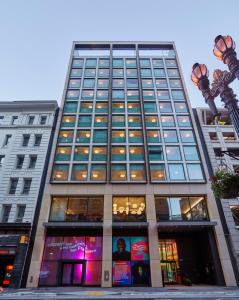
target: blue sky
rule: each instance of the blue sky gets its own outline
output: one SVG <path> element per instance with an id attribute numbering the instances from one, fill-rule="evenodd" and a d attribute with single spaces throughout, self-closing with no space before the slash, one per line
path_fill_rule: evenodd
<path id="1" fill-rule="evenodd" d="M 56 99 L 60 104 L 70 52 L 73 40 L 84 40 L 89 41 L 93 40 L 160 41 L 175 41 L 192 106 L 204 106 L 203 97 L 192 84 L 190 78 L 192 64 L 196 62 L 204 62 L 208 67 L 211 75 L 215 68 L 227 69 L 225 65 L 213 56 L 212 51 L 214 38 L 219 34 L 230 34 L 237 43 L 239 53 L 239 31 L 238 22 L 239 0 L 199 0 L 195 1 L 185 0 L 143 0 L 28 0 L 0 0 L 0 101 L 27 100 L 41 100 Z M 237 95 L 239 91 L 239 81 L 232 84 Z"/>

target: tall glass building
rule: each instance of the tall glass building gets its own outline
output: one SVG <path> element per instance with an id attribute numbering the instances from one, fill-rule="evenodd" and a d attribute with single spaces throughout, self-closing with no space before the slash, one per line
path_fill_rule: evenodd
<path id="1" fill-rule="evenodd" d="M 148 286 L 159 287 L 165 284 L 183 284 L 187 279 L 196 284 L 236 285 L 235 279 L 216 204 L 208 183 L 208 174 L 192 112 L 185 88 L 174 43 L 146 42 L 74 42 L 69 64 L 56 135 L 52 150 L 52 156 L 48 171 L 48 179 L 45 189 L 28 279 L 28 287 L 39 286 Z"/>

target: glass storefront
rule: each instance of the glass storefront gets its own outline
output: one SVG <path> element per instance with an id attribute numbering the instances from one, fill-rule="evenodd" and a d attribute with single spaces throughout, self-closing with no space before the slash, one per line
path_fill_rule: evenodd
<path id="1" fill-rule="evenodd" d="M 102 237 L 98 236 L 46 236 L 45 245 L 39 279 L 39 286 L 62 286 L 67 285 L 72 286 L 76 285 L 81 286 L 96 286 L 101 284 L 102 251 Z"/>

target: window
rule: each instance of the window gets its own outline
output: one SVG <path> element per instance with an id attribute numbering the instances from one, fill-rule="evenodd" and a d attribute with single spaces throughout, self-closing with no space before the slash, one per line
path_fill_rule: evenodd
<path id="1" fill-rule="evenodd" d="M 94 88 L 95 84 L 95 79 L 84 79 L 83 86 L 83 88 Z"/>
<path id="2" fill-rule="evenodd" d="M 182 159 L 181 156 L 180 150 L 178 146 L 168 146 L 166 147 L 166 151 L 167 159 L 170 161 L 180 160 Z"/>
<path id="3" fill-rule="evenodd" d="M 28 146 L 29 141 L 30 139 L 30 135 L 28 134 L 23 134 L 22 146 L 24 147 Z"/>
<path id="4" fill-rule="evenodd" d="M 143 138 L 142 131 L 140 130 L 129 130 L 128 133 L 129 139 L 129 143 L 141 143 L 143 142 Z"/>
<path id="5" fill-rule="evenodd" d="M 185 180 L 185 176 L 183 166 L 182 164 L 170 164 L 168 165 L 169 169 L 169 175 L 171 180 Z"/>
<path id="6" fill-rule="evenodd" d="M 35 137 L 34 146 L 40 146 L 42 138 L 42 135 L 40 134 L 36 134 Z"/>
<path id="7" fill-rule="evenodd" d="M 146 116 L 145 119 L 146 123 L 146 127 L 157 127 L 158 125 L 158 117 L 156 116 Z"/>
<path id="8" fill-rule="evenodd" d="M 74 161 L 88 161 L 89 159 L 89 147 L 85 147 L 81 146 L 83 147 L 75 147 L 74 156 Z M 70 159 L 69 157 L 68 161 Z"/>
<path id="9" fill-rule="evenodd" d="M 81 102 L 80 107 L 80 112 L 83 113 L 91 113 L 93 109 L 93 102 Z"/>
<path id="10" fill-rule="evenodd" d="M 78 100 L 79 98 L 79 91 L 77 90 L 68 90 L 66 95 L 66 99 L 69 100 Z"/>
<path id="11" fill-rule="evenodd" d="M 125 147 L 119 147 L 113 146 L 111 150 L 111 155 L 112 161 L 125 161 L 126 159 L 126 151 Z"/>
<path id="12" fill-rule="evenodd" d="M 151 181 L 164 181 L 166 179 L 166 175 L 165 168 L 164 164 L 150 164 L 150 171 Z"/>
<path id="13" fill-rule="evenodd" d="M 12 116 L 11 125 L 15 125 L 17 123 L 18 117 L 19 116 Z"/>
<path id="14" fill-rule="evenodd" d="M 239 226 L 239 206 L 237 205 L 232 205 L 234 206 L 230 206 L 230 208 L 232 213 L 233 219 L 235 223 L 236 226 Z"/>
<path id="15" fill-rule="evenodd" d="M 113 209 L 112 207 L 113 213 L 113 221 L 123 221 L 132 222 L 136 221 L 141 222 L 145 222 L 146 220 L 146 209 L 145 198 L 140 196 L 136 197 L 119 197 L 114 196 L 113 199 Z"/>
<path id="16" fill-rule="evenodd" d="M 82 69 L 72 69 L 71 72 L 70 77 L 81 77 L 82 75 Z"/>
<path id="17" fill-rule="evenodd" d="M 140 146 L 130 146 L 129 149 L 129 160 L 132 161 L 143 161 L 144 159 L 144 148 Z"/>
<path id="18" fill-rule="evenodd" d="M 124 90 L 112 90 L 112 99 L 115 100 L 124 100 L 125 96 L 124 94 Z"/>
<path id="19" fill-rule="evenodd" d="M 5 157 L 5 155 L 0 155 L 0 167 L 3 165 Z"/>
<path id="20" fill-rule="evenodd" d="M 140 59 L 140 67 L 150 67 L 150 60 L 148 59 Z"/>
<path id="21" fill-rule="evenodd" d="M 172 116 L 161 116 L 161 120 L 163 128 L 164 127 L 173 127 L 175 126 L 174 117 Z"/>
<path id="22" fill-rule="evenodd" d="M 140 104 L 138 103 L 128 102 L 127 106 L 128 110 L 128 113 L 140 113 Z"/>
<path id="23" fill-rule="evenodd" d="M 47 120 L 47 116 L 41 116 L 40 119 L 40 125 L 45 125 Z"/>
<path id="24" fill-rule="evenodd" d="M 77 111 L 77 103 L 75 102 L 66 102 L 64 106 L 64 113 L 76 113 Z M 41 125 L 43 125 L 46 123 L 42 124 L 41 122 Z M 41 120 L 42 122 L 42 119 Z"/>
<path id="25" fill-rule="evenodd" d="M 19 178 L 10 178 L 9 195 L 10 194 L 15 194 L 16 192 L 18 182 Z"/>
<path id="26" fill-rule="evenodd" d="M 165 79 L 156 79 L 155 81 L 157 89 L 158 88 L 167 88 L 168 87 L 167 80 Z"/>
<path id="27" fill-rule="evenodd" d="M 75 116 L 63 116 L 62 121 L 62 127 L 74 127 L 75 123 Z"/>
<path id="28" fill-rule="evenodd" d="M 125 138 L 125 131 L 123 130 L 112 130 L 112 143 L 125 143 L 126 139 Z"/>
<path id="29" fill-rule="evenodd" d="M 161 142 L 160 132 L 156 130 L 147 130 L 147 137 L 148 143 L 157 143 Z"/>
<path id="30" fill-rule="evenodd" d="M 198 152 L 196 146 L 185 146 L 183 147 L 184 153 L 184 155 L 186 160 L 190 160 L 194 161 L 199 160 L 199 157 Z"/>
<path id="31" fill-rule="evenodd" d="M 145 179 L 145 165 L 143 164 L 130 164 L 130 175 L 131 181 L 144 181 Z"/>
<path id="32" fill-rule="evenodd" d="M 126 72 L 127 78 L 132 77 L 137 77 L 137 73 L 138 75 L 137 70 L 138 69 L 127 69 Z M 122 75 L 123 77 L 123 74 Z"/>
<path id="33" fill-rule="evenodd" d="M 153 59 L 153 66 L 156 67 L 163 67 L 163 60 L 161 59 Z"/>
<path id="34" fill-rule="evenodd" d="M 154 69 L 154 76 L 159 78 L 160 77 L 166 77 L 165 70 L 161 68 L 162 69 L 157 68 L 159 69 Z"/>
<path id="35" fill-rule="evenodd" d="M 34 169 L 36 166 L 37 159 L 37 155 L 30 155 L 29 158 L 29 163 L 28 168 L 30 169 Z"/>
<path id="36" fill-rule="evenodd" d="M 107 79 L 98 79 L 97 86 L 99 88 L 108 88 L 109 86 L 109 80 Z"/>
<path id="37" fill-rule="evenodd" d="M 214 142 L 218 141 L 218 137 L 216 132 L 209 132 L 209 136 L 211 141 Z"/>
<path id="38" fill-rule="evenodd" d="M 11 209 L 11 205 L 3 205 L 2 208 L 2 215 L 1 222 L 4 223 L 8 222 L 9 217 Z"/>
<path id="39" fill-rule="evenodd" d="M 119 58 L 120 59 L 113 59 L 113 67 L 123 67 L 124 66 L 124 62 L 123 59 Z"/>
<path id="40" fill-rule="evenodd" d="M 168 90 L 158 90 L 157 92 L 157 96 L 158 100 L 168 100 L 170 99 L 169 92 Z"/>
<path id="41" fill-rule="evenodd" d="M 90 141 L 91 134 L 90 130 L 78 130 L 76 134 L 76 142 L 79 143 L 89 143 Z"/>
<path id="42" fill-rule="evenodd" d="M 73 131 L 67 130 L 69 131 L 65 130 L 60 130 L 58 138 L 58 142 L 61 143 L 72 143 L 73 141 Z"/>
<path id="43" fill-rule="evenodd" d="M 136 67 L 136 59 L 126 59 L 126 66 L 129 67 Z"/>
<path id="44" fill-rule="evenodd" d="M 94 98 L 94 90 L 83 90 L 81 95 L 81 99 L 84 100 L 93 100 Z"/>
<path id="45" fill-rule="evenodd" d="M 151 79 L 142 79 L 142 87 L 145 88 L 153 88 L 154 84 L 153 86 L 153 80 Z"/>
<path id="46" fill-rule="evenodd" d="M 96 75 L 96 69 L 91 69 L 87 68 L 89 69 L 85 69 L 85 74 L 84 72 L 85 77 L 95 77 Z"/>
<path id="47" fill-rule="evenodd" d="M 173 90 L 171 91 L 172 93 L 172 99 L 175 100 L 185 100 L 185 96 L 183 90 Z"/>
<path id="48" fill-rule="evenodd" d="M 58 146 L 56 150 L 56 154 L 55 159 L 57 161 L 69 161 L 71 156 L 71 147 L 60 147 Z"/>
<path id="49" fill-rule="evenodd" d="M 85 181 L 87 180 L 88 172 L 88 166 L 85 164 L 78 164 L 80 165 L 74 164 L 72 168 L 72 172 L 71 179 L 73 181 Z"/>
<path id="50" fill-rule="evenodd" d="M 92 160 L 95 161 L 106 161 L 107 159 L 107 148 L 105 147 L 98 147 L 94 146 L 92 150 Z"/>
<path id="51" fill-rule="evenodd" d="M 202 169 L 200 164 L 187 164 L 187 168 L 190 181 L 191 180 L 201 180 L 205 179 L 203 177 Z"/>
<path id="52" fill-rule="evenodd" d="M 28 119 L 28 125 L 33 125 L 35 117 L 36 116 L 29 116 Z"/>
<path id="53" fill-rule="evenodd" d="M 99 63 L 98 66 L 101 67 L 109 67 L 109 59 L 99 59 Z"/>
<path id="54" fill-rule="evenodd" d="M 123 77 L 124 75 L 124 69 L 113 69 L 113 77 Z"/>
<path id="55" fill-rule="evenodd" d="M 155 113 L 157 112 L 156 103 L 154 102 L 145 102 L 144 105 L 144 109 L 145 113 Z"/>
<path id="56" fill-rule="evenodd" d="M 124 164 L 112 164 L 111 167 L 111 180 L 114 181 L 123 181 L 127 180 L 126 169 L 126 165 Z"/>
<path id="57" fill-rule="evenodd" d="M 0 125 L 2 125 L 3 124 L 4 116 L 0 116 Z"/>
<path id="58" fill-rule="evenodd" d="M 125 104 L 122 102 L 113 102 L 112 105 L 112 112 L 115 113 L 124 113 L 125 109 Z"/>
<path id="59" fill-rule="evenodd" d="M 25 213 L 26 205 L 17 205 L 17 212 L 15 221 L 16 223 L 20 223 L 23 222 L 24 215 Z"/>
<path id="60" fill-rule="evenodd" d="M 86 67 L 96 67 L 97 61 L 96 59 L 86 59 Z"/>
<path id="61" fill-rule="evenodd" d="M 109 77 L 109 69 L 99 69 L 98 72 L 98 77 Z"/>
<path id="62" fill-rule="evenodd" d="M 124 88 L 124 80 L 122 79 L 113 79 L 113 83 L 112 84 L 113 88 Z"/>
<path id="63" fill-rule="evenodd" d="M 126 82 L 127 88 L 138 88 L 138 80 L 136 79 L 127 79 Z"/>
<path id="64" fill-rule="evenodd" d="M 52 177 L 54 181 L 66 181 L 68 179 L 69 165 L 59 164 L 55 164 L 53 168 L 53 173 Z"/>
<path id="65" fill-rule="evenodd" d="M 137 90 L 127 90 L 127 99 L 130 100 L 138 100 L 139 98 L 139 91 Z"/>
<path id="66" fill-rule="evenodd" d="M 179 71 L 176 69 L 167 69 L 168 76 L 171 77 L 179 77 Z"/>
<path id="67" fill-rule="evenodd" d="M 187 113 L 188 111 L 186 103 L 182 102 L 177 102 L 179 103 L 174 103 L 176 113 Z"/>
<path id="68" fill-rule="evenodd" d="M 23 185 L 22 194 L 27 194 L 25 195 L 29 194 L 32 181 L 32 178 L 24 178 L 23 181 Z"/>
<path id="69" fill-rule="evenodd" d="M 96 102 L 95 112 L 98 113 L 107 113 L 108 111 L 108 104 L 103 102 Z"/>
<path id="70" fill-rule="evenodd" d="M 192 131 L 190 130 L 180 130 L 180 133 L 182 142 L 187 143 L 195 142 L 194 135 Z"/>
<path id="71" fill-rule="evenodd" d="M 170 79 L 169 81 L 171 89 L 172 88 L 182 88 L 181 80 L 179 79 Z"/>
<path id="72" fill-rule="evenodd" d="M 162 146 L 149 146 L 148 148 L 149 160 L 152 161 L 159 161 L 163 160 L 163 150 Z"/>
<path id="73" fill-rule="evenodd" d="M 17 169 L 22 169 L 23 163 L 24 163 L 24 159 L 25 155 L 17 155 L 16 168 Z"/>
<path id="74" fill-rule="evenodd" d="M 3 145 L 3 146 L 7 146 L 8 145 L 10 140 L 12 136 L 13 135 L 7 134 L 5 137 L 5 139 Z"/>
<path id="75" fill-rule="evenodd" d="M 161 113 L 168 113 L 172 112 L 172 106 L 170 102 L 159 102 L 159 109 Z"/>
<path id="76" fill-rule="evenodd" d="M 82 59 L 73 59 L 72 67 L 76 68 L 79 67 L 83 67 L 84 63 L 84 60 Z"/>
<path id="77" fill-rule="evenodd" d="M 96 97 L 97 100 L 108 100 L 109 94 L 108 90 L 97 90 Z"/>
<path id="78" fill-rule="evenodd" d="M 128 127 L 140 127 L 142 126 L 141 121 L 141 117 L 139 116 L 128 115 Z"/>
<path id="79" fill-rule="evenodd" d="M 92 164 L 91 167 L 91 180 L 94 181 L 105 181 L 106 179 L 106 165 L 96 164 Z"/>
<path id="80" fill-rule="evenodd" d="M 155 99 L 155 95 L 153 90 L 143 90 L 143 100 L 154 100 Z"/>
<path id="81" fill-rule="evenodd" d="M 141 76 L 142 77 L 152 77 L 152 74 L 151 69 L 142 69 L 140 70 Z"/>
<path id="82" fill-rule="evenodd" d="M 178 142 L 178 139 L 176 130 L 164 130 L 163 135 L 165 143 L 173 143 Z"/>
<path id="83" fill-rule="evenodd" d="M 191 122 L 189 116 L 177 116 L 178 124 L 180 127 L 189 127 L 191 126 Z"/>
<path id="84" fill-rule="evenodd" d="M 125 126 L 125 117 L 123 115 L 117 116 L 113 115 L 112 118 L 112 126 L 115 127 L 121 127 Z"/>
<path id="85" fill-rule="evenodd" d="M 97 127 L 107 127 L 108 117 L 106 116 L 102 116 L 99 115 L 95 116 L 94 126 Z"/>
<path id="86" fill-rule="evenodd" d="M 92 118 L 91 116 L 79 116 L 78 123 L 78 127 L 89 127 L 91 126 Z"/>
<path id="87" fill-rule="evenodd" d="M 235 141 L 236 139 L 235 133 L 233 132 L 222 132 L 223 139 L 227 142 Z"/>
<path id="88" fill-rule="evenodd" d="M 108 135 L 107 130 L 94 130 L 93 138 L 93 142 L 96 143 L 107 143 L 107 139 Z"/>

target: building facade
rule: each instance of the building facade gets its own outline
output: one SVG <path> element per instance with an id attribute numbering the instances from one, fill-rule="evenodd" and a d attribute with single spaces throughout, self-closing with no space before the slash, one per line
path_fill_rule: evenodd
<path id="1" fill-rule="evenodd" d="M 197 115 L 198 125 L 201 129 L 202 133 L 202 143 L 205 143 L 209 157 L 213 172 L 222 168 L 234 173 L 239 173 L 239 139 L 233 125 L 231 123 L 227 109 L 220 109 L 219 111 L 221 115 L 219 121 L 215 121 L 209 109 L 205 108 L 198 108 L 194 110 Z M 230 237 L 230 242 L 234 258 L 237 265 L 237 270 L 239 270 L 239 198 L 232 199 L 221 199 L 222 206 Z M 225 151 L 225 154 L 224 154 L 220 151 Z"/>
<path id="2" fill-rule="evenodd" d="M 148 286 L 159 287 L 165 284 L 190 282 L 234 286 L 236 283 L 216 204 L 208 183 L 208 174 L 189 100 L 186 91 L 174 43 L 114 42 L 74 42 L 69 64 L 57 128 L 38 225 L 27 285 L 28 287 L 47 286 Z"/>
<path id="3" fill-rule="evenodd" d="M 11 102 L 0 102 L 0 286 L 20 287 L 22 279 L 24 266 L 33 223 L 34 216 L 40 190 L 41 181 L 44 180 L 43 174 L 50 138 L 51 138 L 53 125 L 56 112 L 58 106 L 56 101 L 15 101 Z"/>

